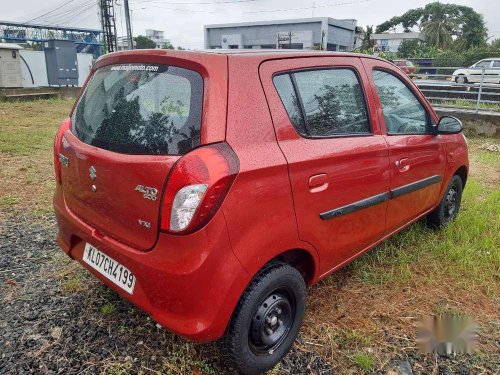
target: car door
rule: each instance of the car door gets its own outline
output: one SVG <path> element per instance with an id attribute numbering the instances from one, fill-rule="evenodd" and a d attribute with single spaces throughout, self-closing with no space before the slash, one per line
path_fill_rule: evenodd
<path id="1" fill-rule="evenodd" d="M 488 82 L 489 77 L 487 75 L 489 71 L 488 68 L 490 68 L 492 63 L 492 60 L 484 60 L 475 64 L 473 68 L 469 68 L 468 71 L 468 78 L 469 82 L 473 82 L 477 83 L 481 82 L 481 80 L 483 72 L 483 67 L 485 70 L 485 82 Z"/>
<path id="2" fill-rule="evenodd" d="M 386 140 L 389 150 L 389 157 L 391 180 L 390 184 L 391 198 L 388 204 L 387 219 L 387 232 L 393 232 L 424 213 L 436 205 L 438 201 L 445 168 L 445 143 L 443 137 L 434 134 L 433 124 L 437 122 L 437 118 L 428 103 L 412 82 L 389 64 L 381 60 L 365 59 L 364 61 L 374 94 L 374 98 L 380 106 L 380 121 L 383 125 Z"/>
<path id="3" fill-rule="evenodd" d="M 500 83 L 500 60 L 493 60 L 491 61 L 491 65 L 486 71 L 485 82 L 494 83 Z"/>
<path id="4" fill-rule="evenodd" d="M 285 59 L 265 62 L 261 65 L 260 73 L 271 113 L 279 145 L 288 163 L 290 181 L 292 190 L 299 237 L 315 246 L 321 258 L 320 272 L 324 274 L 339 267 L 376 242 L 384 235 L 389 182 L 388 147 L 381 133 L 375 111 L 367 101 L 368 96 L 363 84 L 367 79 L 359 57 L 324 57 Z"/>

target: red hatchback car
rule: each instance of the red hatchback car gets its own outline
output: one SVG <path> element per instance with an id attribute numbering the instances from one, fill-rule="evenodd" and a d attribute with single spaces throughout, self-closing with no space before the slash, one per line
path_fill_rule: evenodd
<path id="1" fill-rule="evenodd" d="M 412 75 L 416 72 L 416 68 L 414 64 L 409 60 L 393 60 L 394 64 L 399 67 L 402 71 L 411 76 Z"/>
<path id="2" fill-rule="evenodd" d="M 108 54 L 97 61 L 69 117 L 63 122 L 55 138 L 54 159 L 57 185 L 53 203 L 59 225 L 58 242 L 67 254 L 124 297 L 151 315 L 162 326 L 191 340 L 204 342 L 223 338 L 228 363 L 244 373 L 260 373 L 273 367 L 287 353 L 297 335 L 305 312 L 306 286 L 315 283 L 422 217 L 435 227 L 445 226 L 457 215 L 468 172 L 468 153 L 460 121 L 449 116 L 439 119 L 418 88 L 395 65 L 374 57 L 354 54 L 298 51 L 232 51 L 186 52 L 158 50 L 138 50 Z"/>

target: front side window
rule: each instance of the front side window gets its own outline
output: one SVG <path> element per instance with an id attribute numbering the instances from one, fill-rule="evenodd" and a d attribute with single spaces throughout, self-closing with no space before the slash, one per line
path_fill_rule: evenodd
<path id="1" fill-rule="evenodd" d="M 488 61 L 483 61 L 476 64 L 475 67 L 476 68 L 486 68 L 490 67 L 491 61 L 492 60 L 486 60 Z"/>
<path id="2" fill-rule="evenodd" d="M 286 98 L 290 96 L 276 80 L 279 76 L 275 77 L 274 81 L 276 88 L 295 127 L 300 134 L 311 137 L 327 137 L 343 135 L 370 134 L 370 128 L 365 100 L 360 82 L 353 70 L 346 68 L 300 71 L 282 75 L 289 79 L 298 96 L 299 106 L 286 106 Z M 295 125 L 294 117 L 298 108 L 301 112 L 301 117 L 303 121 L 303 127 Z"/>
<path id="3" fill-rule="evenodd" d="M 428 117 L 425 109 L 410 89 L 398 78 L 394 75 L 385 71 L 379 70 L 373 70 L 373 77 L 383 111 L 388 134 L 424 134 L 428 133 Z"/>
<path id="4" fill-rule="evenodd" d="M 203 89 L 203 78 L 194 71 L 172 66 L 144 64 L 109 65 L 98 69 L 89 82 L 73 113 L 72 124 L 75 135 L 83 142 L 107 150 L 126 154 L 163 155 L 184 154 L 199 145 L 201 124 Z"/>
<path id="5" fill-rule="evenodd" d="M 500 68 L 500 60 L 495 60 L 493 63 L 493 67 L 496 68 Z"/>

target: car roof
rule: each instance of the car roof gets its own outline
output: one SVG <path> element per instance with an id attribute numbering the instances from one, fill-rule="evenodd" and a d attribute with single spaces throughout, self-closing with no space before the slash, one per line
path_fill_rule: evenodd
<path id="1" fill-rule="evenodd" d="M 128 55 L 149 54 L 181 57 L 186 58 L 196 55 L 201 56 L 220 55 L 256 58 L 260 57 L 264 60 L 300 57 L 335 57 L 369 58 L 387 62 L 388 61 L 375 56 L 357 53 L 310 50 L 280 49 L 213 49 L 191 50 L 178 50 L 156 49 L 138 49 L 134 50 L 120 51 L 101 56 L 99 59 L 105 59 L 109 56 L 116 55 Z"/>

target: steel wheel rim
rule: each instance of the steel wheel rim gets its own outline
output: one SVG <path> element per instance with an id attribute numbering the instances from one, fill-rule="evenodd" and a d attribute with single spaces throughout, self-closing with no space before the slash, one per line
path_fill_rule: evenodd
<path id="1" fill-rule="evenodd" d="M 276 290 L 269 294 L 260 304 L 252 318 L 249 334 L 249 345 L 252 352 L 257 355 L 272 355 L 280 346 L 284 342 L 292 327 L 295 317 L 296 305 L 292 295 L 285 290 Z"/>

